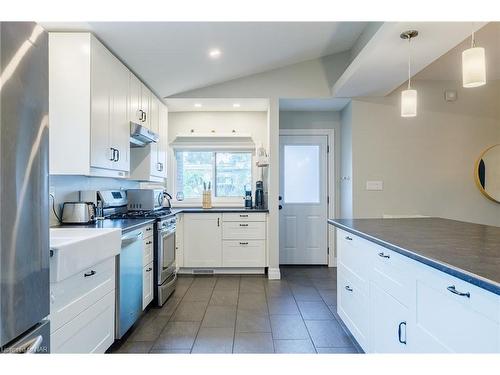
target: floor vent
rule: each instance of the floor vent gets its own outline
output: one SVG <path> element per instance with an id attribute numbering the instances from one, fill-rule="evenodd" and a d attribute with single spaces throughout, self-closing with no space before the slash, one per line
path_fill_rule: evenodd
<path id="1" fill-rule="evenodd" d="M 212 275 L 214 274 L 214 270 L 212 269 L 196 269 L 192 271 L 193 274 L 204 275 Z"/>

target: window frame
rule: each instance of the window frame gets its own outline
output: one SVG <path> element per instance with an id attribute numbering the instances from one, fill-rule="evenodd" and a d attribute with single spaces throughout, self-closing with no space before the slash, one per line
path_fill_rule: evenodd
<path id="1" fill-rule="evenodd" d="M 244 206 L 245 201 L 244 196 L 222 197 L 216 196 L 216 172 L 217 168 L 216 153 L 237 153 L 250 154 L 250 183 L 252 191 L 252 196 L 254 190 L 256 171 L 255 172 L 254 153 L 250 150 L 238 150 L 233 149 L 229 150 L 225 149 L 178 149 L 173 151 L 173 161 L 172 165 L 173 173 L 172 180 L 173 178 L 173 202 L 175 206 L 201 206 L 202 202 L 202 197 L 196 198 L 186 198 L 182 201 L 178 201 L 176 197 L 178 190 L 177 179 L 178 167 L 177 157 L 179 152 L 209 152 L 213 153 L 212 163 L 212 171 L 211 175 L 212 181 L 212 206 L 232 206 L 237 207 Z"/>

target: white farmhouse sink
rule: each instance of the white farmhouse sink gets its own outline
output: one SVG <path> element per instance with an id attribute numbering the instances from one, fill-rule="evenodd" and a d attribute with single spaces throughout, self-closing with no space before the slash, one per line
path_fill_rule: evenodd
<path id="1" fill-rule="evenodd" d="M 121 246 L 121 229 L 85 228 L 50 228 L 50 247 L 51 251 L 50 266 L 50 282 L 57 282 L 84 270 L 108 258 L 119 254 Z"/>

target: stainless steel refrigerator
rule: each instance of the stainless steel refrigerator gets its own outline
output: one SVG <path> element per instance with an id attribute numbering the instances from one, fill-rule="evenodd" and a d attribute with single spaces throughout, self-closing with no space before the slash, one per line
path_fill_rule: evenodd
<path id="1" fill-rule="evenodd" d="M 49 306 L 49 245 L 48 202 L 48 35 L 39 25 L 29 22 L 0 22 L 0 352 L 32 353 L 50 352 Z"/>

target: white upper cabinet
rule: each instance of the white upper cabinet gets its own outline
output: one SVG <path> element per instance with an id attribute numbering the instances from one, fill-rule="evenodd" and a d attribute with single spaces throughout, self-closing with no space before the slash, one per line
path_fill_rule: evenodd
<path id="1" fill-rule="evenodd" d="M 132 73 L 130 73 L 129 84 L 129 121 L 139 124 L 148 128 L 150 128 L 150 117 L 151 115 L 150 110 L 152 97 L 154 97 L 149 89 Z"/>
<path id="2" fill-rule="evenodd" d="M 90 33 L 49 33 L 49 83 L 50 149 L 50 174 L 90 175 L 116 177 L 128 177 L 130 168 L 129 147 L 128 95 L 129 89 L 129 70 L 114 56 Z"/>

